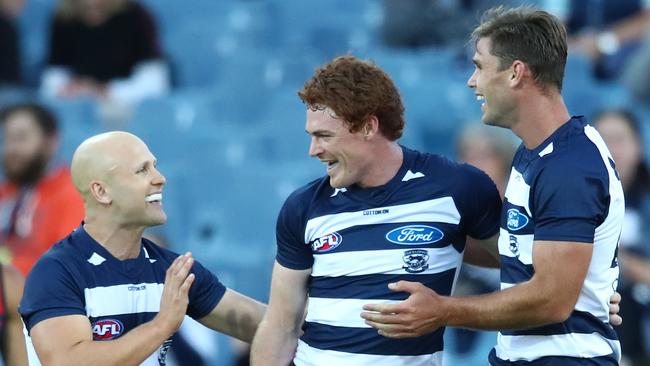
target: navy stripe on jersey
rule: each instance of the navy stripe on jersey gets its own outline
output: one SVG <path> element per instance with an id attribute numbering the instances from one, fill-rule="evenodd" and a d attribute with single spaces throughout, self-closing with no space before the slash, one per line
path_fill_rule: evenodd
<path id="1" fill-rule="evenodd" d="M 590 313 L 574 310 L 566 321 L 562 322 L 529 329 L 512 331 L 500 331 L 504 335 L 541 335 L 545 336 L 572 333 L 581 333 L 586 334 L 597 333 L 608 339 L 615 340 L 617 339 L 616 333 L 610 325 L 600 320 Z"/>
<path id="2" fill-rule="evenodd" d="M 313 255 L 329 254 L 329 253 L 357 251 L 368 251 L 388 249 L 401 249 L 438 248 L 453 245 L 459 253 L 464 250 L 465 236 L 458 233 L 458 224 L 451 224 L 436 222 L 419 222 L 415 221 L 406 223 L 392 223 L 372 225 L 360 225 L 354 226 L 338 231 L 342 239 L 341 244 L 332 250 L 322 253 L 315 251 Z M 387 235 L 392 231 L 402 227 L 412 226 L 421 225 L 431 227 L 442 232 L 442 238 L 432 243 L 424 244 L 399 244 L 388 242 Z"/>
<path id="3" fill-rule="evenodd" d="M 455 274 L 455 269 L 451 269 L 440 273 L 420 275 L 372 275 L 329 277 L 313 277 L 310 284 L 309 297 L 326 298 L 340 298 L 353 299 L 357 298 L 370 299 L 404 300 L 408 297 L 408 293 L 400 292 L 395 292 L 388 289 L 387 284 L 402 280 L 416 282 L 420 282 L 437 293 L 443 295 L 450 295 L 453 281 Z"/>
<path id="4" fill-rule="evenodd" d="M 413 338 L 394 339 L 378 336 L 375 328 L 357 328 L 330 326 L 312 322 L 305 322 L 303 326 L 304 334 L 300 339 L 312 347 L 324 350 L 333 350 L 342 352 L 379 355 L 410 356 L 431 354 L 443 350 L 443 337 L 444 329 L 440 329 L 435 332 L 421 337 Z"/>
<path id="5" fill-rule="evenodd" d="M 619 364 L 616 360 L 616 356 L 612 354 L 607 356 L 594 357 L 590 358 L 579 358 L 554 356 L 544 357 L 531 361 L 506 361 L 498 358 L 494 349 L 493 348 L 489 355 L 489 361 L 491 366 L 618 366 Z"/>
<path id="6" fill-rule="evenodd" d="M 534 273 L 533 265 L 527 265 L 522 263 L 515 257 L 500 255 L 501 270 L 500 275 L 500 280 L 502 283 L 513 284 L 521 283 L 530 280 Z"/>

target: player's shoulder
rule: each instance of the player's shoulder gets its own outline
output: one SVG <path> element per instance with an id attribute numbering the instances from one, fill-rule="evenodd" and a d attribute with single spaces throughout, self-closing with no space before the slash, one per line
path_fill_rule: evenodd
<path id="1" fill-rule="evenodd" d="M 475 168 L 467 164 L 456 161 L 445 156 L 433 153 L 417 151 L 406 148 L 404 150 L 405 154 L 412 162 L 413 168 L 436 175 L 445 174 L 456 175 L 460 174 L 462 175 L 476 170 Z"/>
<path id="2" fill-rule="evenodd" d="M 329 185 L 329 176 L 324 176 L 313 180 L 293 191 L 287 198 L 285 202 L 285 206 L 289 206 L 296 207 L 296 206 L 305 207 L 309 205 L 309 203 L 315 200 L 331 191 L 336 190 Z"/>
<path id="3" fill-rule="evenodd" d="M 32 268 L 27 276 L 27 280 L 46 281 L 57 281 L 61 276 L 74 277 L 80 276 L 80 260 L 83 258 L 73 244 L 75 231 L 63 239 L 56 243 L 47 251 L 42 255 Z"/>
<path id="4" fill-rule="evenodd" d="M 545 169 L 564 171 L 569 171 L 574 169 L 581 170 L 597 170 L 605 172 L 603 157 L 604 152 L 600 149 L 606 149 L 605 143 L 595 129 L 581 116 L 571 118 L 566 126 L 561 127 L 563 130 L 555 140 L 543 147 L 539 153 L 543 165 Z"/>

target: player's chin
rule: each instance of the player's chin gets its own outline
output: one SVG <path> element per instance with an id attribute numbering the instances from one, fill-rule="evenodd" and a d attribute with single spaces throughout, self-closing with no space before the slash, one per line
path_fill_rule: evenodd
<path id="1" fill-rule="evenodd" d="M 151 219 L 149 223 L 150 226 L 156 226 L 165 224 L 167 221 L 167 217 L 165 213 L 164 212 L 160 212 L 160 214 L 153 217 L 151 217 Z"/>

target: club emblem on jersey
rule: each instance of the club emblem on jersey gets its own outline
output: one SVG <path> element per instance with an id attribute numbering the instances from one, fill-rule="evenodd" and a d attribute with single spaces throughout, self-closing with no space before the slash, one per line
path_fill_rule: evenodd
<path id="1" fill-rule="evenodd" d="M 387 240 L 393 243 L 403 245 L 421 245 L 434 243 L 442 239 L 444 235 L 441 230 L 434 227 L 423 225 L 409 225 L 397 228 L 390 231 L 385 236 Z"/>
<path id="2" fill-rule="evenodd" d="M 342 241 L 342 237 L 339 233 L 335 232 L 330 234 L 325 235 L 315 240 L 311 243 L 312 251 L 315 252 L 326 252 L 332 250 L 340 245 Z"/>
<path id="3" fill-rule="evenodd" d="M 429 257 L 427 250 L 416 249 L 405 251 L 403 256 L 403 260 L 405 264 L 402 268 L 406 270 L 406 272 L 411 273 L 419 273 L 424 271 L 428 269 L 429 265 L 427 264 Z"/>
<path id="4" fill-rule="evenodd" d="M 516 256 L 518 257 L 519 255 L 519 250 L 517 238 L 513 235 L 509 235 L 509 248 L 512 253 Z"/>
<path id="5" fill-rule="evenodd" d="M 159 350 L 158 359 L 159 366 L 166 366 L 166 357 L 169 350 L 172 344 L 172 339 L 168 339 L 162 344 Z"/>
<path id="6" fill-rule="evenodd" d="M 507 228 L 512 231 L 516 231 L 521 229 L 527 225 L 529 221 L 528 217 L 520 212 L 518 209 L 512 208 L 507 211 Z"/>
<path id="7" fill-rule="evenodd" d="M 93 340 L 109 340 L 114 339 L 120 336 L 124 331 L 124 327 L 122 323 L 118 320 L 114 319 L 104 319 L 96 321 L 92 324 Z"/>

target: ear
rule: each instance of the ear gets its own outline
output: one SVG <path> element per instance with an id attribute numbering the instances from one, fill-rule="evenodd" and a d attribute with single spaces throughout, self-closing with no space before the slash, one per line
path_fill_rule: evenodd
<path id="1" fill-rule="evenodd" d="M 523 62 L 519 60 L 515 60 L 512 64 L 510 68 L 510 76 L 509 81 L 511 87 L 516 87 L 522 84 L 523 80 L 528 69 L 527 65 Z"/>
<path id="2" fill-rule="evenodd" d="M 104 182 L 98 181 L 90 181 L 90 193 L 95 200 L 101 204 L 105 205 L 109 205 L 113 202 L 110 194 L 107 189 Z"/>
<path id="3" fill-rule="evenodd" d="M 362 128 L 362 132 L 364 136 L 365 139 L 368 139 L 378 134 L 379 132 L 379 122 L 378 118 L 374 115 L 372 115 L 367 118 L 363 127 Z"/>

